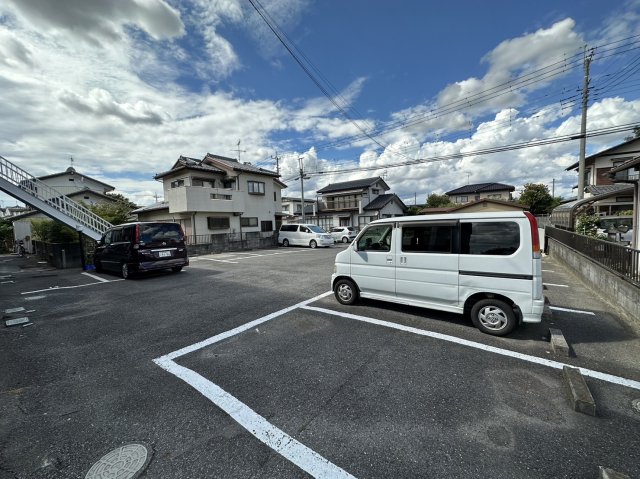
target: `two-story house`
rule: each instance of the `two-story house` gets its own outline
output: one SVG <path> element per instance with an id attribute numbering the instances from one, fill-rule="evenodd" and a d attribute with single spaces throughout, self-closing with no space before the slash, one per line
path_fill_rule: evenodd
<path id="1" fill-rule="evenodd" d="M 634 138 L 585 158 L 585 189 L 584 194 L 585 198 L 610 194 L 611 195 L 594 203 L 593 207 L 596 214 L 603 216 L 612 215 L 617 212 L 633 209 L 633 195 L 629 193 L 629 185 L 622 182 L 623 176 L 628 174 L 626 170 L 617 172 L 618 178 L 612 178 L 608 175 L 612 168 L 616 168 L 631 160 L 640 154 L 640 138 Z M 574 163 L 565 170 L 578 172 L 579 163 Z M 616 194 L 619 190 L 620 194 Z"/>
<path id="2" fill-rule="evenodd" d="M 504 201 L 508 201 L 512 200 L 512 193 L 515 189 L 514 186 L 497 183 L 482 183 L 476 184 L 466 185 L 444 193 L 456 204 L 463 204 L 484 199 L 488 199 Z"/>
<path id="3" fill-rule="evenodd" d="M 291 217 L 298 217 L 302 215 L 302 199 L 298 197 L 282 197 L 282 201 L 281 210 L 284 215 Z M 312 199 L 305 199 L 305 215 L 314 216 L 316 215 L 316 200 Z"/>
<path id="4" fill-rule="evenodd" d="M 202 160 L 181 156 L 168 171 L 155 175 L 155 179 L 163 182 L 164 202 L 132 211 L 141 221 L 160 220 L 174 221 L 181 224 L 187 236 L 200 237 L 204 242 L 214 234 L 273 234 L 277 229 L 281 220 L 281 190 L 287 186 L 279 180 L 277 173 L 253 166 L 249 163 L 241 163 L 234 159 L 208 153 Z"/>
<path id="5" fill-rule="evenodd" d="M 375 177 L 330 184 L 318 190 L 318 213 L 313 222 L 327 229 L 336 226 L 353 226 L 361 228 L 370 222 L 377 219 L 401 216 L 407 213 L 408 208 L 396 194 L 386 192 L 391 189 L 381 177 Z"/>
<path id="6" fill-rule="evenodd" d="M 94 205 L 99 203 L 112 202 L 116 200 L 106 195 L 107 193 L 113 191 L 115 187 L 77 172 L 73 167 L 69 167 L 64 172 L 56 173 L 40 177 L 38 179 L 57 191 L 75 201 L 87 205 Z M 27 252 L 33 252 L 31 221 L 37 219 L 49 219 L 47 216 L 34 209 L 30 209 L 23 213 L 12 217 L 15 241 L 22 241 Z"/>

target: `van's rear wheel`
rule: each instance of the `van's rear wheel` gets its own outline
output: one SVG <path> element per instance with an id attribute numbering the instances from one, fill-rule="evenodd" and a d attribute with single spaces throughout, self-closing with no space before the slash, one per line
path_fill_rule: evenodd
<path id="1" fill-rule="evenodd" d="M 128 265 L 126 262 L 121 264 L 121 275 L 123 279 L 129 279 L 131 278 L 131 274 L 128 267 Z"/>
<path id="2" fill-rule="evenodd" d="M 182 266 L 176 266 L 171 268 L 172 272 L 177 273 L 181 271 L 182 270 Z"/>
<path id="3" fill-rule="evenodd" d="M 498 336 L 503 336 L 508 334 L 514 329 L 517 324 L 517 319 L 512 307 L 503 301 L 495 299 L 486 299 L 476 302 L 471 311 L 471 318 L 474 325 L 479 329 L 485 333 Z"/>
<path id="4" fill-rule="evenodd" d="M 315 240 L 311 240 L 309 244 L 310 248 L 312 248 L 313 249 L 317 247 L 317 242 Z"/>
<path id="5" fill-rule="evenodd" d="M 349 238 L 347 237 L 343 237 L 342 240 L 343 243 L 347 243 L 349 242 Z"/>
<path id="6" fill-rule="evenodd" d="M 285 238 L 282 242 L 282 246 L 284 247 L 288 247 L 289 245 L 289 241 L 286 239 Z"/>
<path id="7" fill-rule="evenodd" d="M 341 304 L 348 305 L 352 305 L 357 301 L 358 297 L 358 290 L 354 282 L 348 279 L 340 279 L 335 283 L 334 288 L 334 293 L 336 298 Z"/>

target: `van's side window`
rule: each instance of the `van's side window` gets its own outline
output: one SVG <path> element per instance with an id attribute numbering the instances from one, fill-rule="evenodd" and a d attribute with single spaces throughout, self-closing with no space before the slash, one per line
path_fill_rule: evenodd
<path id="1" fill-rule="evenodd" d="M 111 239 L 113 243 L 117 243 L 122 241 L 122 229 L 115 229 L 117 230 L 112 230 L 112 232 Z"/>
<path id="2" fill-rule="evenodd" d="M 112 240 L 111 239 L 111 231 L 107 231 L 104 236 L 104 244 L 107 245 L 111 244 Z"/>
<path id="3" fill-rule="evenodd" d="M 390 251 L 391 245 L 392 225 L 375 225 L 367 229 L 358 241 L 357 247 L 359 251 L 382 251 L 386 252 Z"/>
<path id="4" fill-rule="evenodd" d="M 134 232 L 134 227 L 127 227 L 122 230 L 122 241 L 125 242 L 130 242 L 133 240 Z"/>
<path id="5" fill-rule="evenodd" d="M 402 228 L 402 252 L 408 252 L 433 253 L 452 253 L 452 225 L 413 225 Z"/>
<path id="6" fill-rule="evenodd" d="M 469 223 L 461 223 L 461 254 L 484 255 L 510 255 L 516 252 L 520 245 L 520 231 L 517 222 L 471 222 Z"/>

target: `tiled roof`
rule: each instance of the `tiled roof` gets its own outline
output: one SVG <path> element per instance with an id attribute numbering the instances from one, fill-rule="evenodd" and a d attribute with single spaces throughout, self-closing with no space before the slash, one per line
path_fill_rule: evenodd
<path id="1" fill-rule="evenodd" d="M 318 190 L 317 189 L 317 193 L 326 193 L 346 190 L 361 189 L 369 187 L 379 181 L 382 181 L 387 188 L 385 189 L 389 190 L 388 186 L 381 177 L 376 177 L 374 178 L 368 178 L 337 183 L 330 184 Z"/>
<path id="2" fill-rule="evenodd" d="M 152 205 L 141 207 L 130 212 L 133 214 L 137 214 L 142 212 L 146 212 L 159 210 L 168 209 L 169 207 L 169 203 L 165 201 L 164 202 L 160 202 Z"/>
<path id="3" fill-rule="evenodd" d="M 478 184 L 466 185 L 465 186 L 449 191 L 444 194 L 449 195 L 453 195 L 468 194 L 485 192 L 498 191 L 503 191 L 505 190 L 512 191 L 516 190 L 514 186 L 497 183 L 482 183 Z"/>
<path id="4" fill-rule="evenodd" d="M 364 205 L 363 210 L 379 210 L 395 199 L 398 201 L 402 209 L 406 212 L 408 209 L 399 197 L 395 194 L 384 194 L 377 197 L 365 206 Z"/>
<path id="5" fill-rule="evenodd" d="M 77 173 L 74 167 L 70 167 L 63 172 L 56 173 L 38 177 L 37 179 L 41 180 L 41 181 L 69 174 L 76 174 L 80 177 L 83 177 L 96 183 L 100 184 L 113 190 L 115 189 L 115 187 L 101 181 L 95 179 L 83 174 Z"/>
<path id="6" fill-rule="evenodd" d="M 267 175 L 277 177 L 279 176 L 278 173 L 268 170 L 262 168 L 256 167 L 248 163 L 240 163 L 235 159 L 207 153 L 205 157 L 203 158 L 202 163 L 206 162 L 209 159 L 219 162 L 232 169 L 236 171 L 241 171 Z"/>

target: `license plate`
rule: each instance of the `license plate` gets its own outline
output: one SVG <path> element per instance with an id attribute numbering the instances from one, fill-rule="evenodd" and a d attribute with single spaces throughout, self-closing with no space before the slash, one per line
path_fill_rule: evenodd
<path id="1" fill-rule="evenodd" d="M 171 257 L 171 252 L 169 251 L 160 251 L 158 254 L 159 257 Z"/>

